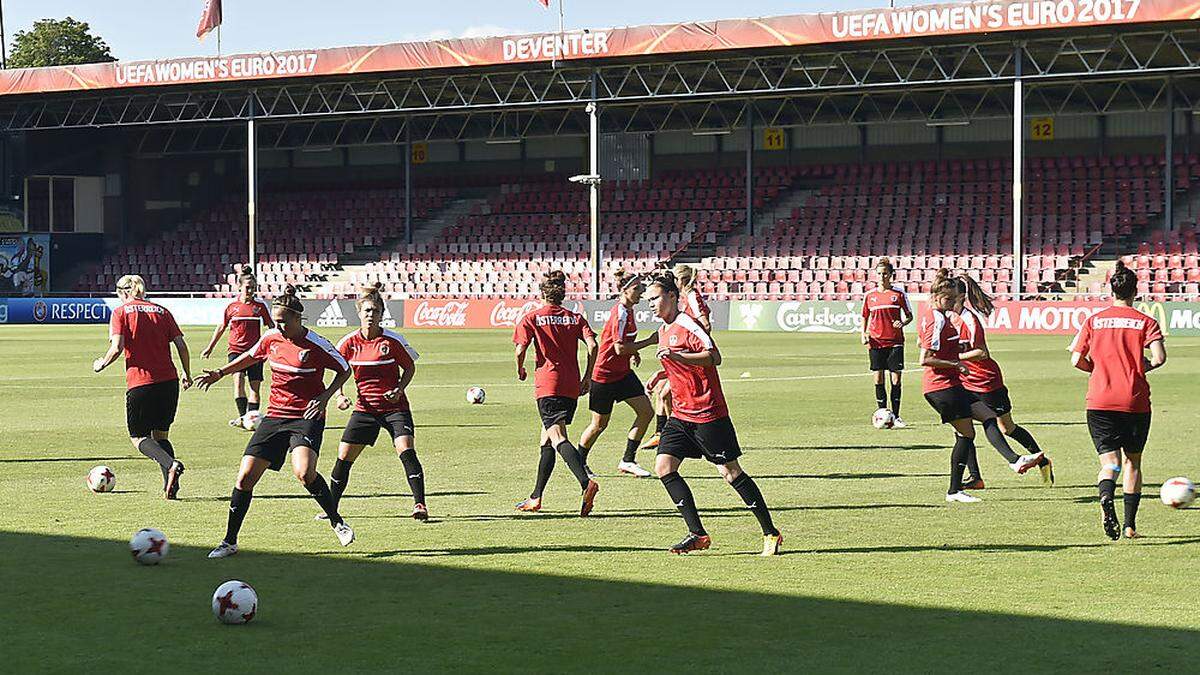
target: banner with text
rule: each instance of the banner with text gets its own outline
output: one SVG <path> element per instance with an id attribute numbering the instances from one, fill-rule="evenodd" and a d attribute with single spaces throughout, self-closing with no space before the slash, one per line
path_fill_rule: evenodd
<path id="1" fill-rule="evenodd" d="M 728 326 L 729 330 L 824 333 L 856 333 L 862 331 L 862 303 L 858 301 L 735 301 L 728 303 Z M 905 328 L 906 332 L 915 331 L 915 321 Z M 914 311 L 919 311 L 917 302 L 913 301 Z"/>

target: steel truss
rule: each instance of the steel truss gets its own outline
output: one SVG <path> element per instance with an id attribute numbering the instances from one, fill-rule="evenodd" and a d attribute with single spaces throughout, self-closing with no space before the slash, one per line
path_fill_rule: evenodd
<path id="1" fill-rule="evenodd" d="M 997 91 L 1015 80 L 1018 48 L 1035 110 L 1041 90 L 1045 109 L 1093 113 L 1140 108 L 1161 98 L 1166 79 L 1200 76 L 1200 31 L 1176 28 L 1035 37 L 1016 42 L 1009 39 L 938 43 L 906 41 L 868 47 L 837 49 L 823 47 L 720 58 L 631 62 L 597 67 L 567 64 L 559 68 L 475 69 L 426 75 L 194 87 L 88 94 L 0 98 L 0 132 L 243 121 L 253 115 L 267 127 L 276 123 L 283 148 L 300 136 L 314 136 L 336 145 L 341 137 L 371 143 L 398 139 L 407 117 L 414 117 L 414 137 L 430 140 L 587 133 L 582 104 L 592 100 L 592 81 L 609 130 L 650 131 L 734 126 L 751 98 L 762 121 L 776 125 L 858 123 L 985 114 L 1004 98 Z M 1199 99 L 1193 86 L 1183 101 Z M 1158 85 L 1140 83 L 1145 78 L 1158 79 Z"/>

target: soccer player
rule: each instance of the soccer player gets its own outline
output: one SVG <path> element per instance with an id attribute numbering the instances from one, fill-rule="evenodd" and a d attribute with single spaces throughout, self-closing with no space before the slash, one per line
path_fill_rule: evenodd
<path id="1" fill-rule="evenodd" d="M 232 362 L 257 343 L 261 336 L 263 324 L 269 329 L 274 327 L 270 310 L 265 303 L 257 298 L 257 281 L 249 265 L 241 267 L 238 279 L 240 291 L 239 298 L 228 305 L 224 310 L 223 321 L 215 330 L 202 354 L 203 358 L 208 359 L 225 330 L 229 329 L 228 348 L 228 362 Z M 234 381 L 234 398 L 238 416 L 229 421 L 230 427 L 242 427 L 242 420 L 248 411 L 259 409 L 261 384 L 263 380 L 263 362 L 255 362 L 252 366 L 238 373 Z"/>
<path id="2" fill-rule="evenodd" d="M 561 270 L 544 273 L 540 286 L 543 302 L 542 306 L 525 314 L 515 327 L 514 336 L 517 376 L 520 381 L 526 381 L 525 357 L 530 344 L 534 344 L 536 357 L 535 396 L 543 427 L 540 436 L 540 457 L 535 487 L 529 498 L 515 505 L 518 511 L 535 512 L 541 509 L 543 492 L 555 465 L 555 450 L 562 457 L 579 483 L 582 493 L 581 516 L 586 516 L 592 511 L 599 485 L 587 475 L 582 457 L 567 437 L 567 427 L 573 420 L 579 397 L 588 392 L 598 349 L 594 333 L 583 316 L 562 307 L 566 292 L 566 276 Z M 582 341 L 587 346 L 588 356 L 586 369 L 581 377 L 577 354 L 577 344 Z"/>
<path id="3" fill-rule="evenodd" d="M 888 408 L 888 398 L 885 383 L 885 372 L 889 373 L 891 386 L 890 399 L 895 428 L 903 428 L 907 426 L 900 416 L 902 388 L 901 380 L 904 369 L 904 335 L 903 328 L 913 320 L 914 316 L 906 294 L 901 286 L 894 284 L 894 267 L 888 258 L 884 257 L 876 263 L 877 287 L 865 295 L 862 309 L 863 325 L 861 335 L 862 344 L 868 347 L 870 366 L 874 378 L 875 398 L 877 409 Z"/>
<path id="4" fill-rule="evenodd" d="M 384 311 L 384 302 L 380 293 L 381 284 L 362 288 L 356 304 L 361 327 L 343 338 L 337 345 L 338 351 L 348 362 L 353 371 L 357 392 L 357 402 L 343 433 L 338 450 L 338 456 L 330 475 L 330 486 L 335 505 L 339 504 L 348 482 L 352 465 L 366 446 L 375 444 L 381 429 L 387 430 L 404 469 L 414 501 L 412 517 L 421 522 L 429 520 L 425 500 L 424 471 L 415 451 L 414 438 L 415 429 L 409 401 L 405 391 L 415 375 L 417 354 L 402 335 L 382 328 L 380 324 Z M 344 395 L 339 395 L 337 406 L 343 410 L 349 409 L 352 401 Z"/>
<path id="5" fill-rule="evenodd" d="M 636 340 L 638 331 L 634 310 L 646 288 L 639 276 L 627 274 L 620 269 L 614 274 L 620 294 L 602 330 L 598 355 L 589 391 L 589 408 L 592 412 L 592 420 L 581 436 L 578 449 L 589 475 L 593 475 L 587 464 L 589 452 L 608 425 L 615 401 L 624 401 L 634 410 L 636 418 L 628 433 L 625 452 L 617 467 L 619 472 L 637 477 L 649 477 L 651 473 L 636 463 L 636 453 L 654 415 L 653 408 L 642 384 L 630 364 L 640 365 L 639 350 L 656 343 L 658 338 L 653 335 L 641 341 Z"/>
<path id="6" fill-rule="evenodd" d="M 1113 305 L 1086 320 L 1070 346 L 1073 366 L 1089 374 L 1089 385 L 1086 397 L 1087 423 L 1100 460 L 1098 483 L 1103 528 L 1109 539 L 1118 540 L 1122 533 L 1114 505 L 1115 479 L 1123 470 L 1124 536 L 1137 539 L 1136 517 L 1140 503 L 1142 483 L 1141 457 L 1147 441 L 1151 420 L 1150 387 L 1145 374 L 1165 364 L 1167 357 L 1163 334 L 1157 321 L 1131 307 L 1137 292 L 1137 279 L 1134 272 L 1118 261 L 1110 279 Z"/>
<path id="7" fill-rule="evenodd" d="M 1042 453 L 1038 466 L 1045 484 L 1054 485 L 1053 463 L 1042 451 L 1031 434 L 1013 421 L 1011 400 L 999 365 L 992 358 L 987 345 L 982 316 L 990 316 L 994 309 L 993 301 L 970 275 L 962 274 L 956 278 L 957 298 L 953 311 L 959 318 L 959 332 L 960 360 L 967 365 L 968 371 L 962 378 L 963 387 L 974 394 L 998 415 L 997 420 L 984 422 L 985 425 L 998 424 L 1004 435 L 1018 442 L 1032 454 Z M 964 484 L 964 489 L 984 489 L 984 483 L 976 460 L 973 456 L 968 465 L 971 479 Z M 1002 455 L 1011 468 L 1018 465 L 1019 456 L 1010 450 Z"/>
<path id="8" fill-rule="evenodd" d="M 947 270 L 943 269 L 938 272 L 930 292 L 931 313 L 929 317 L 921 320 L 919 328 L 920 348 L 920 363 L 924 369 L 923 392 L 926 400 L 939 415 L 943 424 L 950 424 L 955 432 L 955 442 L 951 455 L 950 486 L 945 498 L 947 502 L 972 503 L 981 501 L 963 490 L 962 473 L 975 451 L 975 433 L 973 421 L 988 422 L 998 416 L 974 394 L 962 387 L 962 377 L 969 372 L 968 366 L 962 362 L 959 344 L 959 331 L 945 314 L 954 308 L 958 300 L 958 285 Z M 990 443 L 1002 453 L 1008 448 L 1004 435 L 995 424 L 984 424 L 985 433 Z M 1038 454 L 1019 456 L 1019 461 L 1012 469 L 1022 475 L 1035 465 L 1042 456 Z"/>
<path id="9" fill-rule="evenodd" d="M 271 368 L 271 386 L 267 414 L 247 445 L 231 497 L 226 533 L 221 543 L 209 553 L 209 558 L 224 558 L 238 553 L 238 536 L 252 499 L 253 489 L 267 469 L 279 471 L 290 451 L 293 473 L 326 513 L 340 544 L 347 547 L 354 539 L 354 532 L 337 511 L 337 505 L 324 478 L 316 470 L 328 403 L 352 374 L 348 363 L 328 340 L 305 327 L 302 322 L 303 305 L 296 296 L 296 289 L 289 285 L 283 294 L 272 301 L 272 316 L 278 327 L 265 333 L 256 345 L 232 362 L 216 370 L 207 370 L 196 382 L 205 391 L 225 376 L 246 369 L 256 361 L 267 360 Z M 324 384 L 324 370 L 332 370 L 337 375 L 327 388 Z"/>
<path id="10" fill-rule="evenodd" d="M 678 471 L 685 458 L 703 458 L 715 465 L 719 473 L 735 490 L 759 522 L 764 536 L 762 556 L 778 555 L 784 538 L 774 525 L 764 497 L 753 479 L 742 470 L 738 459 L 742 454 L 723 394 L 717 367 L 721 362 L 721 354 L 708 332 L 691 316 L 679 310 L 679 290 L 672 276 L 665 275 L 649 283 L 647 299 L 656 316 L 665 323 L 658 331 L 658 357 L 663 368 L 646 384 L 649 390 L 664 378 L 670 382 L 674 396 L 673 411 L 663 430 L 655 466 L 656 472 L 672 501 L 680 511 L 689 531 L 684 539 L 669 549 L 671 553 L 682 554 L 710 548 L 711 539 L 702 524 L 692 492 Z"/>
<path id="11" fill-rule="evenodd" d="M 711 333 L 710 309 L 703 297 L 695 287 L 696 277 L 696 270 L 689 265 L 681 263 L 675 266 L 672 272 L 679 291 L 679 310 L 696 321 L 706 333 Z M 643 445 L 642 449 L 657 448 L 664 427 L 672 411 L 672 398 L 669 381 L 663 380 L 656 390 L 657 400 L 655 409 L 656 417 L 656 429 L 654 435 Z"/>
<path id="12" fill-rule="evenodd" d="M 158 463 L 163 477 L 164 498 L 172 500 L 177 499 L 184 466 L 176 457 L 174 448 L 168 436 L 177 411 L 180 388 L 187 390 L 192 385 L 189 351 L 181 331 L 169 310 L 145 299 L 146 287 L 143 278 L 137 275 L 124 275 L 117 282 L 116 293 L 122 304 L 113 311 L 110 321 L 110 346 L 105 354 L 93 362 L 93 372 L 100 373 L 123 353 L 126 365 L 126 419 L 131 442 L 140 452 Z M 179 357 L 183 377 L 178 376 L 169 351 L 173 344 Z"/>

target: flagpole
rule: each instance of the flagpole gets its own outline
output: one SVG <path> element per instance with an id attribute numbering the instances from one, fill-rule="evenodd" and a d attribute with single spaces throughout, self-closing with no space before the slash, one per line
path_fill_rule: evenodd
<path id="1" fill-rule="evenodd" d="M 221 26 L 220 24 L 216 27 L 217 37 L 217 57 L 220 58 L 221 54 Z"/>
<path id="2" fill-rule="evenodd" d="M 564 17 L 563 0 L 559 0 L 559 28 L 557 38 L 555 41 L 555 48 L 552 54 L 552 69 L 557 67 L 557 63 L 558 47 L 561 42 L 564 31 Z"/>

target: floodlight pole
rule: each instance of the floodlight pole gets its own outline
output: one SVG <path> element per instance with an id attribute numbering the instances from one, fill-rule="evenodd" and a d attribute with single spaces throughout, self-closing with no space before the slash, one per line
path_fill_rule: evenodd
<path id="1" fill-rule="evenodd" d="M 412 209 L 412 182 L 411 178 L 412 168 L 412 145 L 411 128 L 412 118 L 410 117 L 405 120 L 405 188 L 405 240 L 408 245 L 413 244 Z"/>
<path id="2" fill-rule="evenodd" d="M 1173 231 L 1175 226 L 1174 215 L 1174 146 L 1176 127 L 1175 121 L 1176 113 L 1174 84 L 1172 79 L 1168 77 L 1166 86 L 1167 122 L 1167 129 L 1165 141 L 1165 169 L 1163 173 L 1164 193 L 1164 211 L 1165 225 L 1168 232 Z"/>
<path id="3" fill-rule="evenodd" d="M 589 184 L 590 214 L 590 255 L 592 269 L 590 291 L 592 299 L 598 299 L 600 295 L 601 263 L 601 255 L 599 237 L 599 180 L 591 180 Z M 598 148 L 598 114 L 596 101 L 596 78 L 593 72 L 591 85 L 592 91 L 592 101 L 588 103 L 586 110 L 589 114 L 590 128 L 589 140 L 590 152 L 590 174 L 594 177 L 599 176 Z"/>
<path id="4" fill-rule="evenodd" d="M 253 273 L 257 275 L 256 257 L 257 213 L 257 157 L 256 128 L 254 102 L 254 96 L 252 93 L 249 103 L 249 115 L 247 123 L 247 186 L 248 194 L 247 199 L 248 223 L 248 263 Z"/>
<path id="5" fill-rule="evenodd" d="M 745 210 L 747 235 L 752 238 L 755 233 L 753 217 L 754 193 L 754 179 L 753 175 L 754 169 L 753 154 L 755 139 L 754 108 L 753 101 L 747 101 L 746 115 L 747 119 L 747 143 L 745 159 L 746 168 L 745 191 Z"/>
<path id="6" fill-rule="evenodd" d="M 1013 184 L 1012 188 L 1013 204 L 1013 255 L 1012 296 L 1014 300 L 1020 300 L 1024 289 L 1023 232 L 1023 173 L 1024 151 L 1023 72 L 1022 60 L 1023 44 L 1017 43 L 1014 56 L 1015 62 L 1015 72 L 1013 102 Z"/>

